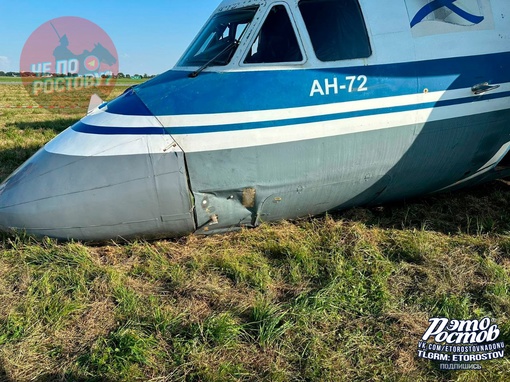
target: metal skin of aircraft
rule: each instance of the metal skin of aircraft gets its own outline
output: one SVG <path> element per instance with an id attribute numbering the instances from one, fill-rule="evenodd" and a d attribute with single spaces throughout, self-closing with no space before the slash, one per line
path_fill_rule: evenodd
<path id="1" fill-rule="evenodd" d="M 119 97 L 92 110 L 88 115 L 52 140 L 0 185 L 0 226 L 3 231 L 22 230 L 34 235 L 90 241 L 137 237 L 175 237 L 193 233 L 217 233 L 270 221 L 307 216 L 359 205 L 378 205 L 389 201 L 468 186 L 510 175 L 510 12 L 509 0 L 228 0 L 221 3 L 174 69 L 128 90 Z"/>

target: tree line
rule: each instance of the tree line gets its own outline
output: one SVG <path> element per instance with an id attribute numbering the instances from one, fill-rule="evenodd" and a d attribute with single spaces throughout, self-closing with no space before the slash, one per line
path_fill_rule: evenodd
<path id="1" fill-rule="evenodd" d="M 40 74 L 29 72 L 14 72 L 10 71 L 8 72 L 0 71 L 0 77 L 35 77 L 40 76 Z M 117 78 L 140 79 L 148 79 L 153 78 L 157 75 L 148 75 L 147 73 L 143 74 L 137 74 L 131 75 L 120 72 L 117 74 L 113 74 L 112 78 Z M 67 77 L 77 76 L 77 74 L 69 74 L 68 75 L 60 74 L 49 74 L 50 76 L 55 77 Z"/>

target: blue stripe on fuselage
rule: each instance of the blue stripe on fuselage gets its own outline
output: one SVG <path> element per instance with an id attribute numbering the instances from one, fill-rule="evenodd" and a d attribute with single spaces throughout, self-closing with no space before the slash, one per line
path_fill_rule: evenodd
<path id="1" fill-rule="evenodd" d="M 510 52 L 477 56 L 392 64 L 312 69 L 232 72 L 204 72 L 195 78 L 188 78 L 185 71 L 169 71 L 139 86 L 134 90 L 143 102 L 154 115 L 187 115 L 282 109 L 303 107 L 421 93 L 426 89 L 430 92 L 469 88 L 481 82 L 500 83 L 510 83 Z M 330 90 L 328 95 L 322 96 L 316 92 L 311 98 L 311 90 L 316 79 L 326 92 L 327 81 L 331 84 L 335 79 L 346 88 L 337 92 Z M 361 81 L 356 81 L 352 84 L 348 78 L 357 77 L 363 76 L 367 77 L 366 92 L 348 91 L 349 87 L 353 85 L 356 91 Z"/>
<path id="2" fill-rule="evenodd" d="M 116 114 L 139 116 L 152 116 L 152 114 L 147 107 L 137 95 L 135 91 L 135 86 L 130 88 L 126 89 L 122 95 L 111 101 L 107 104 L 109 113 Z"/>
<path id="3" fill-rule="evenodd" d="M 145 116 L 200 115 L 284 109 L 366 100 L 375 100 L 395 96 L 419 94 L 426 90 L 430 92 L 465 89 L 482 82 L 497 83 L 510 83 L 510 52 L 495 54 L 404 63 L 341 68 L 240 72 L 217 73 L 204 71 L 196 78 L 189 78 L 185 71 L 169 71 L 151 80 L 126 91 L 123 95 L 108 103 L 108 113 L 130 116 Z M 172 134 L 188 134 L 219 131 L 240 130 L 325 121 L 337 119 L 381 114 L 434 107 L 440 107 L 506 97 L 507 93 L 488 93 L 481 98 L 472 97 L 406 106 L 399 106 L 327 115 L 262 122 L 216 125 L 183 127 L 168 127 L 166 131 Z M 145 135 L 166 133 L 163 128 L 147 127 L 100 127 L 79 123 L 72 128 L 76 131 L 94 134 L 122 134 Z M 346 90 L 330 91 L 330 95 L 310 94 L 315 80 L 324 88 L 336 78 L 339 85 L 344 85 Z M 356 80 L 353 85 L 347 78 L 366 76 L 366 92 L 347 91 L 351 85 L 354 89 L 362 83 Z"/>
<path id="4" fill-rule="evenodd" d="M 270 121 L 219 125 L 166 128 L 144 127 L 108 127 L 94 126 L 79 122 L 72 127 L 77 132 L 93 134 L 114 135 L 161 135 L 167 133 L 174 135 L 185 134 L 191 134 L 232 131 L 246 130 L 277 127 L 291 125 L 324 122 L 349 118 L 379 115 L 431 108 L 438 108 L 456 105 L 469 104 L 476 102 L 507 97 L 510 97 L 510 92 L 501 92 L 503 93 L 486 94 L 482 97 L 475 98 L 471 97 L 418 104 L 379 108 L 316 116 Z"/>
<path id="5" fill-rule="evenodd" d="M 342 113 L 300 118 L 272 121 L 219 125 L 188 127 L 167 128 L 168 132 L 173 135 L 186 134 L 191 134 L 219 132 L 258 129 L 320 122 L 324 122 L 349 118 L 370 116 L 424 109 L 431 108 L 438 108 L 448 106 L 458 105 L 476 102 L 471 98 L 458 99 L 410 105 L 355 111 Z M 489 95 L 484 95 L 483 101 L 506 97 L 510 97 L 510 92 Z"/>

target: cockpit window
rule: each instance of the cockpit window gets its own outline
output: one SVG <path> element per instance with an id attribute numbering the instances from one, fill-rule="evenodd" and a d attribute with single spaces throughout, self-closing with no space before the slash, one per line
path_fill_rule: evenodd
<path id="1" fill-rule="evenodd" d="M 276 5 L 270 11 L 261 29 L 244 62 L 249 64 L 256 63 L 275 63 L 300 62 L 303 58 L 295 32 L 285 6 L 281 5 Z"/>
<path id="2" fill-rule="evenodd" d="M 318 59 L 322 61 L 332 61 L 361 58 L 365 58 L 371 56 L 371 49 L 366 27 L 359 7 L 358 0 L 303 0 L 299 2 L 299 7 L 305 23 L 314 49 Z"/>
<path id="3" fill-rule="evenodd" d="M 223 12 L 216 15 L 209 22 L 178 64 L 180 66 L 200 66 L 204 65 L 211 66 L 222 66 L 227 65 L 233 56 L 239 44 L 239 40 L 252 21 L 256 12 L 259 7 L 250 7 Z"/>

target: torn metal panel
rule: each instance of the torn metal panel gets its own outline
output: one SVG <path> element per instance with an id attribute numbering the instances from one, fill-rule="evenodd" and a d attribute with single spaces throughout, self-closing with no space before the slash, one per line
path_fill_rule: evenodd
<path id="1" fill-rule="evenodd" d="M 210 233 L 214 231 L 238 228 L 244 226 L 253 226 L 255 213 L 254 209 L 256 192 L 254 188 L 246 188 L 240 190 L 215 192 L 213 193 L 203 193 L 199 192 L 195 193 L 196 207 L 196 214 L 198 226 L 197 233 Z"/>

